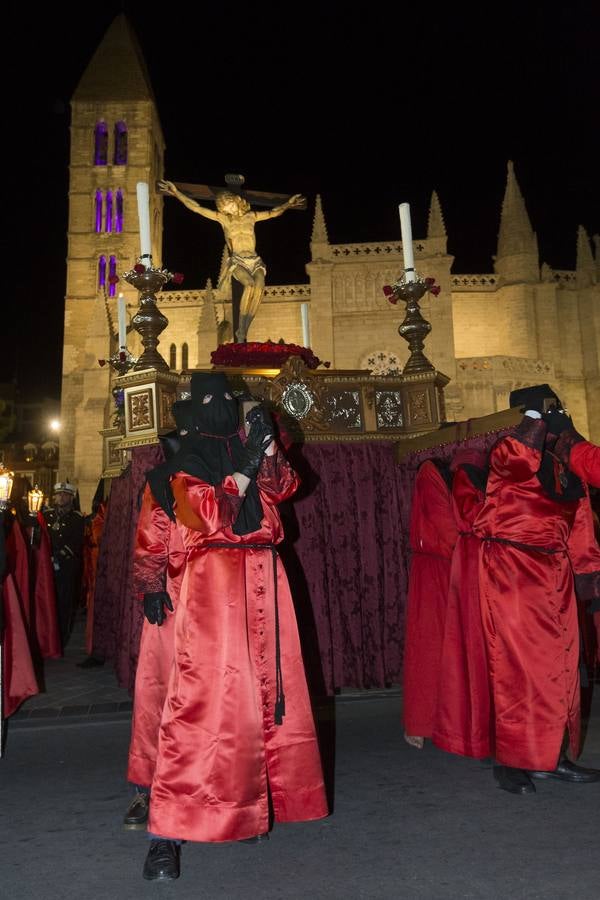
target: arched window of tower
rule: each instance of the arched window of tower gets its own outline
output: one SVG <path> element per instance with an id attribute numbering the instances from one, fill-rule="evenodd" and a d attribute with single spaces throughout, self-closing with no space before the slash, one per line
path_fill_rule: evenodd
<path id="1" fill-rule="evenodd" d="M 189 359 L 188 344 L 183 342 L 181 350 L 181 366 L 182 370 L 187 370 L 189 363 Z"/>
<path id="2" fill-rule="evenodd" d="M 103 196 L 101 190 L 97 190 L 95 193 L 95 229 L 96 233 L 100 233 L 102 230 L 102 216 Z"/>
<path id="3" fill-rule="evenodd" d="M 94 154 L 94 165 L 99 166 L 106 166 L 108 161 L 108 129 L 106 123 L 102 120 L 95 125 Z"/>
<path id="4" fill-rule="evenodd" d="M 113 161 L 114 165 L 123 166 L 127 164 L 128 144 L 128 135 L 126 123 L 120 120 L 114 127 L 114 156 Z"/>
<path id="5" fill-rule="evenodd" d="M 100 255 L 98 262 L 98 288 L 103 289 L 106 284 L 106 258 L 104 255 Z"/>
<path id="6" fill-rule="evenodd" d="M 109 261 L 109 297 L 114 297 L 116 294 L 117 272 L 117 263 L 115 255 L 111 255 Z"/>
<path id="7" fill-rule="evenodd" d="M 105 230 L 108 234 L 112 232 L 113 224 L 113 198 L 112 191 L 108 190 L 106 193 L 105 210 Z"/>
<path id="8" fill-rule="evenodd" d="M 169 351 L 169 366 L 171 370 L 176 370 L 176 357 L 177 349 L 175 344 L 171 344 Z"/>
<path id="9" fill-rule="evenodd" d="M 115 200 L 115 232 L 120 234 L 123 230 L 123 194 L 120 189 L 116 191 Z"/>

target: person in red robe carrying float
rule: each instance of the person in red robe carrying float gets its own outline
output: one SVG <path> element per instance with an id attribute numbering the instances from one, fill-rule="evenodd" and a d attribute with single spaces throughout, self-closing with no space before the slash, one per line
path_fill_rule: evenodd
<path id="1" fill-rule="evenodd" d="M 510 406 L 523 408 L 526 414 L 513 433 L 500 439 L 490 452 L 490 468 L 485 503 L 473 526 L 481 542 L 479 572 L 480 596 L 492 691 L 496 765 L 493 772 L 500 788 L 519 795 L 536 791 L 532 778 L 555 778 L 569 782 L 584 783 L 600 780 L 600 771 L 577 766 L 565 754 L 565 737 L 568 733 L 571 758 L 577 758 L 580 744 L 579 640 L 575 590 L 582 601 L 595 601 L 600 594 L 600 550 L 594 539 L 591 509 L 585 484 L 552 452 L 560 429 L 554 423 L 554 409 L 563 409 L 560 400 L 548 385 L 540 385 L 511 392 Z"/>
<path id="2" fill-rule="evenodd" d="M 451 562 L 458 534 L 453 511 L 451 494 L 452 476 L 448 465 L 441 460 L 426 460 L 417 471 L 411 509 L 410 528 L 410 544 L 411 554 L 407 608 L 405 650 L 403 672 L 403 710 L 404 734 L 407 742 L 418 749 L 423 747 L 424 739 L 432 736 L 440 686 L 439 665 L 443 646 Z"/>
<path id="3" fill-rule="evenodd" d="M 465 446 L 457 449 L 450 463 L 452 474 L 452 504 L 458 535 L 452 558 L 443 643 L 439 664 L 437 701 L 432 738 L 434 744 L 448 752 L 483 759 L 493 754 L 493 742 L 488 665 L 481 618 L 479 591 L 479 540 L 473 531 L 473 524 L 484 504 L 488 472 L 487 453 L 482 449 Z"/>
<path id="4" fill-rule="evenodd" d="M 192 405 L 190 400 L 174 402 L 171 410 L 177 429 L 162 437 L 161 443 L 166 460 L 148 473 L 138 521 L 134 554 L 134 584 L 145 611 L 135 683 L 132 728 L 128 765 L 128 780 L 135 788 L 135 794 L 126 812 L 123 823 L 126 830 L 135 830 L 146 827 L 149 813 L 149 796 L 155 768 L 160 724 L 174 657 L 174 611 L 178 604 L 186 557 L 185 549 L 173 510 L 173 499 L 169 480 L 181 468 L 187 452 L 187 444 L 192 427 Z"/>
<path id="5" fill-rule="evenodd" d="M 157 752 L 150 791 L 149 834 L 151 841 L 142 873 L 147 880 L 174 879 L 180 874 L 180 841 L 253 841 L 269 833 L 269 800 L 276 821 L 286 822 L 319 819 L 328 814 L 320 759 L 289 586 L 275 548 L 284 537 L 276 505 L 293 494 L 299 481 L 273 440 L 273 426 L 267 411 L 259 405 L 248 413 L 249 431 L 245 443 L 239 438 L 239 406 L 224 374 L 193 374 L 191 392 L 195 426 L 178 471 L 165 482 L 186 561 L 177 604 L 173 603 L 152 562 L 152 545 L 164 546 L 162 515 L 146 518 L 146 558 L 150 574 L 144 598 L 145 617 L 156 627 L 173 605 L 173 659 L 159 731 Z M 136 554 L 136 576 L 143 582 L 143 554 Z"/>

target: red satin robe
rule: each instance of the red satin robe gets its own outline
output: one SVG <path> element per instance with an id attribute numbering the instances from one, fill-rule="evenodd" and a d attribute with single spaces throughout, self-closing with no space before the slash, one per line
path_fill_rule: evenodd
<path id="1" fill-rule="evenodd" d="M 32 568 L 34 583 L 33 589 L 34 627 L 37 644 L 42 659 L 53 659 L 62 657 L 62 647 L 58 622 L 54 574 L 52 559 L 51 543 L 46 522 L 41 512 L 38 513 L 39 545 L 33 545 L 31 554 Z"/>
<path id="2" fill-rule="evenodd" d="M 135 684 L 131 741 L 129 750 L 128 779 L 133 784 L 148 787 L 152 784 L 156 762 L 159 729 L 174 657 L 175 615 L 166 609 L 166 619 L 161 625 L 151 624 L 144 618 Z M 182 579 L 186 561 L 186 553 L 179 527 L 173 522 L 156 502 L 148 485 L 146 485 L 137 527 L 134 557 L 134 586 L 140 603 L 144 593 L 167 591 L 173 606 L 177 610 Z"/>
<path id="3" fill-rule="evenodd" d="M 450 490 L 435 464 L 429 460 L 420 466 L 416 478 L 411 510 L 410 533 L 411 559 L 408 590 L 403 688 L 403 705 L 404 727 L 407 734 L 425 737 L 432 736 L 439 684 L 439 669 L 445 626 L 451 558 L 457 538 L 457 529 L 452 508 Z"/>
<path id="4" fill-rule="evenodd" d="M 485 495 L 472 482 L 464 468 L 458 467 L 454 475 L 452 487 L 452 505 L 459 534 L 452 557 L 443 646 L 439 669 L 438 702 L 432 739 L 435 744 L 447 752 L 478 758 L 493 755 L 493 741 L 491 731 L 490 690 L 486 649 L 481 616 L 479 593 L 479 539 L 473 532 L 473 523 L 483 506 Z"/>
<path id="5" fill-rule="evenodd" d="M 554 770 L 558 761 L 566 727 L 569 732 L 571 753 L 577 756 L 580 739 L 579 640 L 575 583 L 581 600 L 591 600 L 600 590 L 600 551 L 594 540 L 591 510 L 588 497 L 570 502 L 556 502 L 545 493 L 536 475 L 540 467 L 546 431 L 545 422 L 525 417 L 515 434 L 501 440 L 491 451 L 486 501 L 473 529 L 482 539 L 480 551 L 480 593 L 493 696 L 497 762 L 521 769 Z M 493 537 L 525 546 L 493 541 Z"/>
<path id="6" fill-rule="evenodd" d="M 93 652 L 94 606 L 94 598 L 97 566 L 99 554 L 100 542 L 104 527 L 107 503 L 103 500 L 99 504 L 96 514 L 86 526 L 84 537 L 83 562 L 83 587 L 82 591 L 86 610 L 86 628 L 85 632 L 86 652 L 91 656 Z"/>
<path id="7" fill-rule="evenodd" d="M 239 537 L 231 530 L 241 502 L 234 479 L 229 475 L 216 487 L 181 472 L 172 481 L 178 527 L 186 552 L 187 560 L 174 622 L 174 660 L 159 733 L 158 755 L 151 790 L 149 830 L 165 837 L 212 842 L 241 840 L 269 831 L 269 793 L 276 821 L 316 820 L 328 814 L 318 749 L 289 586 L 282 565 L 270 548 L 284 537 L 276 504 L 291 496 L 297 488 L 297 477 L 280 453 L 264 459 L 257 480 L 264 514 L 259 531 Z M 281 662 L 286 707 L 282 725 L 273 723 L 276 689 L 274 576 L 277 584 Z M 247 544 L 265 544 L 265 548 L 240 549 Z"/>
<path id="8" fill-rule="evenodd" d="M 7 718 L 14 713 L 23 701 L 40 692 L 33 664 L 28 634 L 28 624 L 24 616 L 21 600 L 13 577 L 9 572 L 0 586 L 1 593 L 0 602 L 4 603 L 5 628 L 4 626 L 2 687 L 3 697 L 3 716 Z"/>
<path id="9" fill-rule="evenodd" d="M 27 543 L 21 526 L 17 518 L 13 516 L 6 540 L 7 571 L 13 575 L 14 585 L 18 593 L 26 626 L 29 632 L 31 625 L 31 607 L 29 565 L 29 553 Z"/>

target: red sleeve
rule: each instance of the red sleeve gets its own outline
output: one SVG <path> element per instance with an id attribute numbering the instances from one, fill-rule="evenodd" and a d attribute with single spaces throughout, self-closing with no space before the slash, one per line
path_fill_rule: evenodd
<path id="1" fill-rule="evenodd" d="M 134 555 L 133 575 L 134 589 L 138 594 L 161 592 L 166 590 L 166 576 L 168 559 L 170 528 L 170 519 L 154 498 L 148 485 L 146 485 L 137 527 Z"/>
<path id="2" fill-rule="evenodd" d="M 481 508 L 484 499 L 484 495 L 472 482 L 467 473 L 463 468 L 459 466 L 454 475 L 452 485 L 452 493 L 453 501 L 459 522 L 473 523 Z"/>
<path id="3" fill-rule="evenodd" d="M 257 485 L 266 503 L 270 505 L 276 505 L 291 497 L 296 491 L 300 483 L 297 475 L 283 454 L 278 448 L 272 456 L 265 455 L 257 476 Z"/>
<path id="4" fill-rule="evenodd" d="M 504 480 L 520 482 L 528 480 L 539 470 L 541 463 L 541 456 L 546 434 L 546 424 L 540 419 L 535 419 L 525 416 L 513 434 L 502 439 L 492 450 L 490 456 L 490 470 L 494 472 Z"/>
<path id="5" fill-rule="evenodd" d="M 177 519 L 184 525 L 207 535 L 212 534 L 234 524 L 244 498 L 239 495 L 237 484 L 232 476 L 227 476 L 220 485 L 213 486 L 199 479 L 184 473 L 177 473 L 171 484 L 175 501 L 175 511 Z"/>
<path id="6" fill-rule="evenodd" d="M 591 609 L 600 608 L 600 548 L 595 538 L 593 516 L 588 493 L 580 500 L 571 532 L 568 539 L 567 547 L 575 578 L 575 589 L 579 600 L 591 602 Z"/>
<path id="7" fill-rule="evenodd" d="M 600 447 L 585 441 L 580 441 L 572 447 L 569 458 L 569 466 L 582 480 L 595 487 L 600 488 Z"/>

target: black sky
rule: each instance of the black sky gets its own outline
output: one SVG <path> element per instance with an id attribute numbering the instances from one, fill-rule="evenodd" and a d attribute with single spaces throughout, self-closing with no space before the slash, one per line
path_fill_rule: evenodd
<path id="1" fill-rule="evenodd" d="M 70 99 L 84 70 L 114 16 L 125 11 L 137 35 L 149 69 L 167 145 L 166 176 L 175 181 L 221 183 L 224 172 L 243 171 L 251 188 L 322 196 L 330 240 L 337 242 L 399 238 L 398 201 L 410 201 L 415 238 L 424 235 L 431 190 L 439 193 L 457 271 L 491 271 L 508 158 L 512 158 L 532 222 L 538 234 L 542 260 L 557 268 L 574 268 L 577 225 L 583 224 L 590 234 L 600 232 L 600 93 L 597 69 L 600 23 L 597 3 L 569 3 L 553 8 L 549 3 L 423 4 L 376 3 L 356 8 L 340 3 L 253 6 L 245 17 L 233 7 L 169 3 L 154 14 L 147 3 L 104 4 L 96 9 L 49 6 L 30 11 L 23 4 L 9 3 L 5 36 L 18 50 L 18 62 L 4 70 L 5 108 L 4 221 L 7 230 L 4 335 L 0 381 L 17 377 L 26 397 L 59 395 L 65 282 Z M 166 206 L 164 264 L 184 272 L 187 287 L 199 287 L 218 270 L 223 239 L 206 223 L 172 201 Z M 259 232 L 259 250 L 268 264 L 270 283 L 304 281 L 312 214 L 290 213 Z"/>

